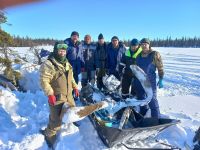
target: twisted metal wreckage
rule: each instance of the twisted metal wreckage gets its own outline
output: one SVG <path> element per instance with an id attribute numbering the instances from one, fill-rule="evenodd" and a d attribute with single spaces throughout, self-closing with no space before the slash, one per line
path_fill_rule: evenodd
<path id="1" fill-rule="evenodd" d="M 79 107 L 75 107 L 69 108 L 67 104 L 64 105 L 62 114 L 64 123 L 70 123 L 78 121 L 84 118 L 89 115 L 91 121 L 98 133 L 104 144 L 108 147 L 120 146 L 124 146 L 128 149 L 144 149 L 142 148 L 131 148 L 131 145 L 139 141 L 144 142 L 152 142 L 158 143 L 165 146 L 164 150 L 165 149 L 178 149 L 180 148 L 158 141 L 155 136 L 161 131 L 165 129 L 170 126 L 174 125 L 180 122 L 179 120 L 170 119 L 164 118 L 147 118 L 143 116 L 137 111 L 140 106 L 148 105 L 153 95 L 151 86 L 148 80 L 147 76 L 142 69 L 135 65 L 131 65 L 131 70 L 141 83 L 146 93 L 146 98 L 142 100 L 138 100 L 135 98 L 128 98 L 123 102 L 120 96 L 120 82 L 113 76 L 104 76 L 103 82 L 107 89 L 106 92 L 102 92 L 90 85 L 82 88 L 80 98 L 84 106 Z M 155 149 L 163 149 L 161 148 L 152 148 Z"/>

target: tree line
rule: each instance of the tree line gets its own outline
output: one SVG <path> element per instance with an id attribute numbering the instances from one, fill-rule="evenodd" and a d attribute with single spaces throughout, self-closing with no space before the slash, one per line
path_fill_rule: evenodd
<path id="1" fill-rule="evenodd" d="M 171 37 L 167 37 L 166 39 L 159 39 L 159 38 L 151 40 L 151 46 L 154 47 L 185 47 L 200 48 L 200 37 L 189 38 L 185 37 L 172 39 Z M 130 40 L 125 41 L 127 40 L 124 41 L 124 42 L 126 46 L 129 46 Z"/>
<path id="2" fill-rule="evenodd" d="M 169 38 L 163 39 L 155 39 L 151 40 L 151 46 L 154 47 L 191 47 L 195 48 L 200 47 L 200 38 L 195 37 L 193 38 L 187 38 L 185 37 L 173 39 L 170 36 Z M 9 38 L 4 38 L 5 41 L 5 39 L 11 41 L 11 38 L 13 42 L 8 42 L 10 43 L 9 46 L 20 47 L 30 47 L 40 45 L 54 45 L 55 41 L 62 41 L 60 40 L 48 38 L 44 38 L 34 39 L 27 36 L 27 37 L 12 36 Z M 122 42 L 127 46 L 129 46 L 130 40 L 123 40 Z M 0 36 L 6 36 L 4 31 L 4 35 L 2 35 L 2 33 L 0 33 L 1 35 Z M 1 39 L 3 38 L 0 38 L 0 43 L 2 43 Z"/>

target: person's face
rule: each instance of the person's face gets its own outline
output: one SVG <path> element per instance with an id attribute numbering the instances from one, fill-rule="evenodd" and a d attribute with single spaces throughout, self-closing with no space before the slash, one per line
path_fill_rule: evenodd
<path id="1" fill-rule="evenodd" d="M 131 50 L 134 51 L 136 51 L 138 49 L 139 45 L 135 45 L 137 46 L 131 46 Z"/>
<path id="2" fill-rule="evenodd" d="M 104 39 L 99 39 L 98 42 L 100 45 L 104 44 Z"/>
<path id="3" fill-rule="evenodd" d="M 67 54 L 66 49 L 59 49 L 58 51 L 58 55 L 62 57 L 66 56 L 66 52 Z"/>
<path id="4" fill-rule="evenodd" d="M 76 35 L 73 35 L 72 37 L 71 35 L 71 39 L 75 44 L 79 39 L 80 38 Z"/>
<path id="5" fill-rule="evenodd" d="M 145 53 L 149 52 L 150 48 L 150 45 L 147 43 L 141 43 L 141 47 L 143 52 Z"/>
<path id="6" fill-rule="evenodd" d="M 119 41 L 117 39 L 113 39 L 112 42 L 112 44 L 114 48 L 117 47 L 118 47 Z"/>
<path id="7" fill-rule="evenodd" d="M 90 44 L 91 42 L 91 38 L 87 36 L 86 36 L 84 40 L 86 44 Z"/>

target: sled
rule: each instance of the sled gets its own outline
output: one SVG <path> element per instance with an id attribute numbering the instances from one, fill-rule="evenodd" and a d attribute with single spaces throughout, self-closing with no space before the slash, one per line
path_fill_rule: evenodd
<path id="1" fill-rule="evenodd" d="M 90 120 L 95 128 L 99 136 L 105 145 L 110 148 L 115 146 L 119 146 L 121 145 L 126 146 L 126 142 L 127 144 L 135 143 L 139 141 L 148 143 L 149 137 L 153 138 L 155 143 L 156 141 L 155 137 L 158 133 L 167 128 L 180 122 L 179 120 L 164 118 L 146 118 L 136 111 L 138 107 L 148 105 L 148 104 L 152 98 L 152 89 L 147 77 L 145 73 L 137 66 L 133 65 L 130 67 L 133 73 L 138 79 L 143 87 L 146 93 L 147 97 L 142 100 L 138 100 L 135 98 L 128 98 L 124 101 L 120 96 L 120 82 L 113 76 L 107 76 L 103 77 L 103 82 L 106 88 L 104 92 L 100 91 L 91 85 L 89 84 L 81 89 L 81 100 L 84 105 L 89 105 L 94 104 L 100 101 L 106 103 L 107 103 L 107 107 L 100 110 L 96 111 L 89 116 Z M 171 149 L 173 149 L 173 146 L 167 146 Z M 164 143 L 161 144 L 166 146 L 168 145 Z M 98 99 L 95 97 L 101 97 Z M 130 149 L 135 149 L 134 147 Z"/>
<path id="2" fill-rule="evenodd" d="M 170 119 L 162 118 L 159 119 L 155 118 L 144 118 L 135 112 L 133 111 L 130 116 L 129 118 L 128 125 L 121 129 L 118 128 L 118 123 L 117 121 L 113 122 L 110 121 L 110 122 L 106 119 L 100 118 L 98 114 L 99 112 L 98 110 L 97 112 L 90 115 L 90 119 L 92 123 L 97 131 L 99 136 L 105 145 L 110 148 L 117 145 L 120 145 L 127 142 L 130 143 L 135 143 L 135 142 L 148 140 L 149 137 L 155 137 L 158 133 L 167 128 L 180 122 L 179 120 Z M 136 117 L 135 116 L 137 115 L 137 119 L 135 119 Z"/>

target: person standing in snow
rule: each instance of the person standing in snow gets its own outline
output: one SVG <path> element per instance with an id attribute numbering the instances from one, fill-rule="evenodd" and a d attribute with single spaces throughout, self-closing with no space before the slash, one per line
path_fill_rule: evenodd
<path id="1" fill-rule="evenodd" d="M 122 98 L 124 99 L 129 98 L 130 94 L 129 95 L 129 91 L 131 84 L 133 81 L 135 77 L 130 68 L 130 65 L 136 64 L 136 59 L 138 55 L 142 52 L 142 49 L 139 44 L 141 43 L 136 39 L 132 39 L 130 43 L 130 48 L 126 50 L 122 57 L 120 64 L 120 72 L 122 72 Z M 132 85 L 131 90 L 131 94 L 134 95 L 134 85 Z"/>
<path id="2" fill-rule="evenodd" d="M 73 76 L 73 70 L 66 57 L 67 49 L 67 45 L 62 43 L 61 43 L 56 42 L 54 46 L 54 50 L 49 56 L 47 60 L 41 65 L 40 72 L 40 80 L 42 88 L 45 93 L 48 97 L 49 109 L 50 107 L 49 122 L 47 128 L 42 132 L 45 136 L 46 141 L 49 147 L 52 147 L 55 142 L 56 138 L 56 134 L 61 127 L 62 119 L 60 116 L 61 111 L 64 103 L 68 103 L 69 107 L 74 107 L 75 103 L 72 94 L 72 90 L 74 90 L 75 96 L 79 97 L 79 93 L 78 88 Z"/>
<path id="3" fill-rule="evenodd" d="M 82 50 L 83 60 L 84 64 L 82 70 L 81 69 L 82 75 L 82 83 L 81 81 L 82 87 L 85 87 L 88 83 L 89 81 L 93 86 L 95 83 L 95 74 L 97 63 L 96 49 L 96 45 L 95 44 L 91 42 L 91 36 L 89 35 L 85 35 L 84 40 L 84 42 L 82 44 L 82 48 L 81 52 Z"/>
<path id="4" fill-rule="evenodd" d="M 136 59 L 136 63 L 147 75 L 152 87 L 153 92 L 153 96 L 149 104 L 149 106 L 151 110 L 151 116 L 157 118 L 159 118 L 160 113 L 159 106 L 157 99 L 157 85 L 161 88 L 163 87 L 163 82 L 164 72 L 162 59 L 160 53 L 156 51 L 152 50 L 151 46 L 150 45 L 150 40 L 146 38 L 143 38 L 140 42 L 142 50 L 141 55 L 140 53 Z M 133 84 L 134 84 L 136 94 L 138 99 L 144 99 L 146 95 L 145 96 L 145 92 L 139 81 L 140 80 L 134 80 Z M 144 115 L 148 108 L 144 106 L 145 107 L 141 107 L 141 113 Z M 156 67 L 158 71 L 159 80 L 157 84 L 156 85 Z"/>
<path id="5" fill-rule="evenodd" d="M 83 65 L 83 62 L 81 50 L 81 42 L 79 42 L 79 33 L 77 31 L 73 31 L 71 34 L 71 37 L 64 40 L 64 43 L 68 45 L 67 51 L 68 51 L 66 56 L 69 62 L 72 66 L 73 68 L 74 78 L 77 84 L 78 84 L 79 78 L 78 78 L 81 74 L 81 69 Z"/>
<path id="6" fill-rule="evenodd" d="M 103 90 L 101 89 L 104 88 L 104 86 L 102 80 L 103 76 L 105 76 L 106 72 L 106 63 L 107 55 L 106 42 L 104 40 L 103 34 L 100 33 L 98 37 L 98 40 L 96 50 L 98 62 L 98 64 L 97 68 L 98 68 L 100 69 L 96 69 L 97 79 L 97 86 L 99 90 Z"/>
<path id="7" fill-rule="evenodd" d="M 120 79 L 119 68 L 119 64 L 121 60 L 122 56 L 124 53 L 126 49 L 124 45 L 120 41 L 119 43 L 119 38 L 117 36 L 113 36 L 111 39 L 111 43 L 108 44 L 107 51 L 107 61 L 106 66 L 108 70 L 108 74 L 111 75 L 111 74 L 115 76 L 119 81 Z"/>

